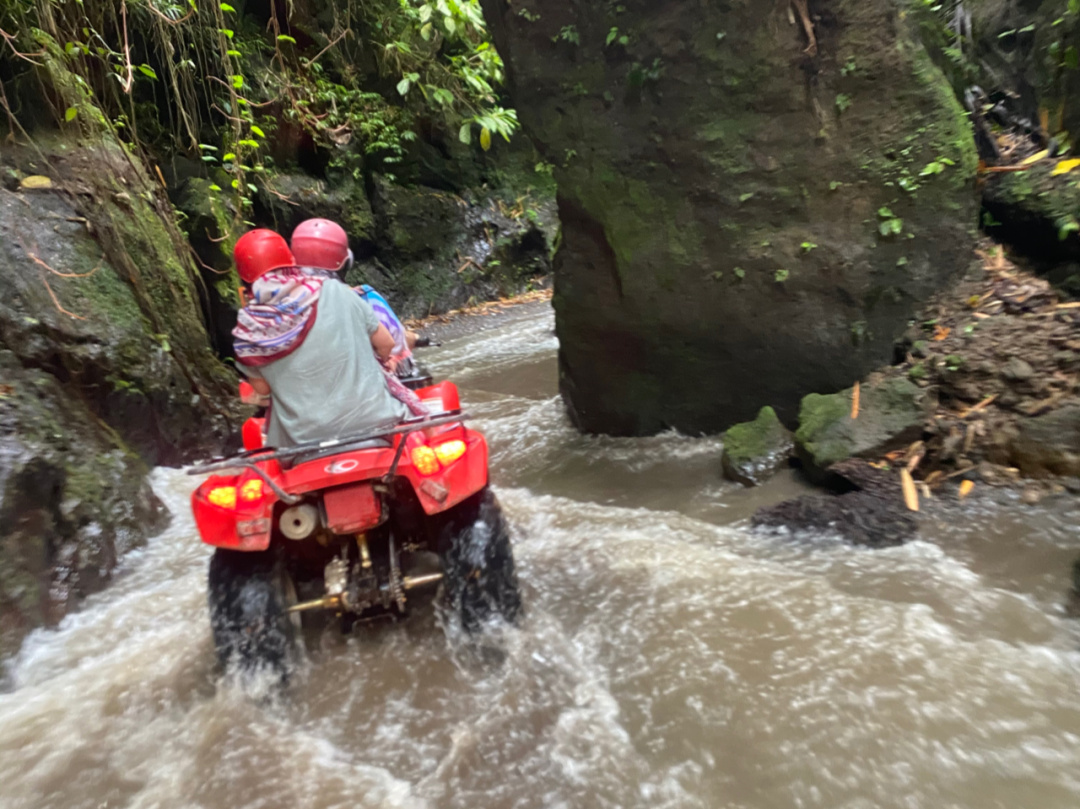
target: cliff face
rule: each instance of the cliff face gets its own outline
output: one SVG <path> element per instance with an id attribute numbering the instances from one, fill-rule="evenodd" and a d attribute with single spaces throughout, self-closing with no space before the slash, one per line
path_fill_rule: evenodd
<path id="1" fill-rule="evenodd" d="M 193 261 L 174 225 L 164 192 L 105 130 L 84 129 L 41 135 L 33 147 L 5 147 L 1 157 L 4 185 L 0 190 L 0 657 L 14 651 L 27 630 L 59 620 L 80 599 L 107 584 L 121 555 L 162 525 L 163 514 L 144 477 L 150 464 L 178 464 L 222 445 L 239 424 L 231 375 L 213 354 L 199 314 L 201 294 Z"/>
<path id="2" fill-rule="evenodd" d="M 561 343 L 561 387 L 574 419 L 584 430 L 637 435 L 673 427 L 689 432 L 721 429 L 770 404 L 790 423 L 803 394 L 839 390 L 889 358 L 893 343 L 917 305 L 968 263 L 976 218 L 975 155 L 970 127 L 947 83 L 928 58 L 902 5 L 888 0 L 819 0 L 810 4 L 811 41 L 794 4 L 754 0 L 591 3 L 485 0 L 485 12 L 507 66 L 512 97 L 527 133 L 555 168 L 564 238 L 555 259 L 557 328 Z"/>

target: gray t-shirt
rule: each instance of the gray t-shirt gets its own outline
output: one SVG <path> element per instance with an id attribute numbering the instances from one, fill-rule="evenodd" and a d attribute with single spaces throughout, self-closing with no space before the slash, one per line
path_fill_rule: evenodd
<path id="1" fill-rule="evenodd" d="M 350 288 L 338 280 L 327 280 L 323 285 L 317 307 L 316 319 L 301 346 L 288 355 L 258 368 L 239 366 L 248 376 L 265 378 L 273 394 L 267 433 L 268 445 L 281 448 L 316 440 L 339 438 L 398 423 L 408 415 L 408 408 L 390 394 L 380 365 L 374 354 L 370 337 L 378 328 L 379 322 L 370 305 Z"/>

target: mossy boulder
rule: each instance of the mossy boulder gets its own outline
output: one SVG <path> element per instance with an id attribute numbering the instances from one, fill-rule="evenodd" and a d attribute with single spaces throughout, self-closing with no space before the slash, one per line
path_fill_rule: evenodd
<path id="1" fill-rule="evenodd" d="M 827 395 L 809 394 L 802 401 L 795 439 L 797 451 L 805 470 L 814 478 L 823 479 L 832 465 L 851 458 L 877 458 L 890 451 L 907 446 L 919 439 L 933 402 L 925 391 L 904 378 L 888 378 L 877 382 L 861 386 L 859 411 L 856 418 L 852 418 L 853 390 Z"/>
<path id="2" fill-rule="evenodd" d="M 1080 402 L 1071 402 L 1054 411 L 1038 417 L 1021 419 L 1008 441 L 1010 460 L 1025 476 L 1032 477 L 1067 476 L 1071 477 L 1080 476 Z"/>
<path id="3" fill-rule="evenodd" d="M 753 417 L 764 403 L 772 404 L 783 421 L 794 421 L 801 397 L 810 391 L 839 391 L 891 358 L 892 344 L 919 305 L 969 264 L 977 220 L 976 157 L 970 121 L 921 43 L 917 23 L 894 0 L 822 0 L 813 4 L 816 50 L 811 50 L 802 26 L 789 23 L 790 3 L 672 1 L 662 5 L 482 1 L 510 80 L 510 93 L 525 130 L 555 171 L 564 236 L 555 259 L 555 297 L 562 392 L 576 425 L 588 431 L 638 435 L 674 428 L 689 432 L 717 431 Z M 922 175 L 932 163 L 942 171 Z M 608 40 L 613 28 L 625 39 Z"/>
<path id="4" fill-rule="evenodd" d="M 794 436 L 780 421 L 772 407 L 763 407 L 754 421 L 736 425 L 728 429 L 723 437 L 724 447 L 721 461 L 725 477 L 748 486 L 759 485 L 787 465 L 794 447 Z"/>
<path id="5" fill-rule="evenodd" d="M 63 388 L 57 378 L 43 371 L 24 368 L 12 352 L 0 349 L 0 659 L 14 652 L 26 631 L 58 621 L 83 597 L 100 589 L 110 578 L 119 557 L 162 526 L 167 516 L 144 479 L 147 466 L 118 440 L 117 435 L 92 416 L 73 392 Z"/>
<path id="6" fill-rule="evenodd" d="M 1054 176 L 1052 172 L 1057 164 L 1057 160 L 1048 160 L 1022 171 L 1001 173 L 990 176 L 984 187 L 984 204 L 987 212 L 990 232 L 1029 255 L 1047 262 L 1074 262 L 1080 259 L 1080 188 L 1077 184 L 1077 173 Z"/>
<path id="7" fill-rule="evenodd" d="M 301 173 L 277 174 L 267 179 L 256 200 L 256 215 L 259 221 L 278 231 L 288 238 L 299 223 L 310 218 L 326 218 L 338 222 L 348 233 L 352 247 L 357 256 L 371 254 L 376 239 L 375 220 L 371 203 L 363 181 L 351 178 L 331 185 L 327 180 Z"/>

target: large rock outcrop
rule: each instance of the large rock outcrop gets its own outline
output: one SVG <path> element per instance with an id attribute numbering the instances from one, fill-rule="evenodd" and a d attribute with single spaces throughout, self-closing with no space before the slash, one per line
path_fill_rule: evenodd
<path id="1" fill-rule="evenodd" d="M 39 78 L 53 105 L 70 112 L 60 130 L 42 127 L 28 140 L 23 131 L 9 133 L 0 160 L 4 188 L 0 188 L 0 658 L 13 651 L 27 630 L 59 620 L 80 598 L 103 587 L 121 555 L 161 525 L 162 512 L 144 478 L 150 464 L 177 464 L 225 443 L 238 425 L 233 378 L 211 349 L 202 314 L 205 296 L 190 248 L 180 232 L 161 183 L 119 140 L 82 85 L 64 68 L 54 43 L 43 37 Z"/>
<path id="2" fill-rule="evenodd" d="M 750 0 L 595 3 L 483 0 L 486 15 L 508 69 L 512 96 L 527 132 L 555 170 L 564 237 L 554 263 L 562 390 L 576 423 L 586 430 L 635 435 L 673 427 L 690 432 L 722 429 L 772 403 L 783 420 L 792 423 L 803 394 L 841 390 L 889 358 L 893 344 L 914 308 L 968 263 L 976 220 L 974 143 L 969 123 L 945 80 L 917 38 L 917 25 L 894 0 L 811 0 L 812 46 L 793 3 Z"/>

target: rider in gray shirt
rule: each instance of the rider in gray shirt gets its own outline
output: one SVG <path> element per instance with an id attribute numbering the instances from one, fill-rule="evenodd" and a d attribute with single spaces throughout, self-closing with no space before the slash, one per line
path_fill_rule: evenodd
<path id="1" fill-rule="evenodd" d="M 260 395 L 272 392 L 273 400 L 267 427 L 267 445 L 282 448 L 312 441 L 342 437 L 397 424 L 409 415 L 408 407 L 390 394 L 376 354 L 385 360 L 394 348 L 393 338 L 379 322 L 370 305 L 344 283 L 330 280 L 323 284 L 314 323 L 300 346 L 285 356 L 261 366 L 240 366 Z"/>

